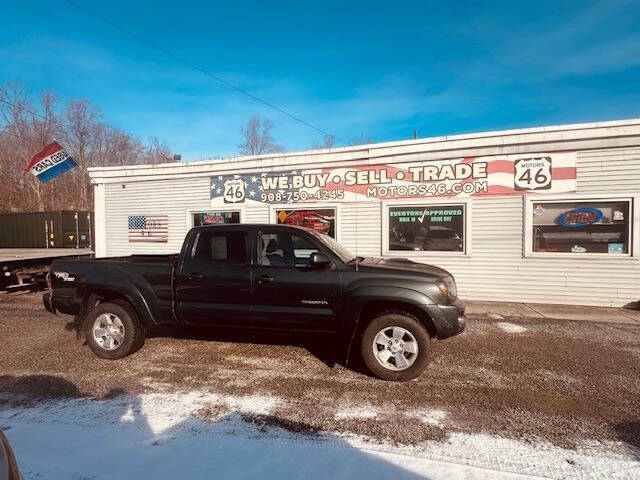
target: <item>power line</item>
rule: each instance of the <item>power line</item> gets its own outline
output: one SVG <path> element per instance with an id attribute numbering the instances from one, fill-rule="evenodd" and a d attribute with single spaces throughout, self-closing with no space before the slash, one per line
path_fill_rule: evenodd
<path id="1" fill-rule="evenodd" d="M 66 128 L 65 126 L 54 118 L 47 117 L 26 107 L 26 106 L 13 103 L 4 99 L 0 98 L 0 102 L 10 106 L 11 107 L 20 109 L 27 113 L 40 118 L 51 123 L 51 125 L 55 126 L 62 129 Z M 6 130 L 0 130 L 0 134 L 12 136 L 21 140 L 25 142 L 34 144 L 39 142 L 38 141 Z"/>
<path id="2" fill-rule="evenodd" d="M 161 46 L 99 14 L 89 9 L 73 0 L 65 0 L 71 5 L 94 17 L 116 29 L 134 38 L 140 42 L 175 59 L 188 66 L 237 91 L 251 98 L 256 101 L 265 105 L 322 134 L 334 137 L 337 140 L 349 146 L 352 144 L 311 124 L 291 113 L 237 86 L 210 72 L 204 68 L 177 54 Z"/>
<path id="3" fill-rule="evenodd" d="M 63 126 L 59 124 L 56 121 L 41 114 L 32 110 L 31 110 L 25 106 L 10 102 L 4 99 L 0 99 L 0 102 L 5 103 L 5 104 L 15 108 L 19 108 L 25 111 L 25 112 L 43 119 L 44 120 L 50 121 L 54 124 L 56 124 L 59 126 Z"/>

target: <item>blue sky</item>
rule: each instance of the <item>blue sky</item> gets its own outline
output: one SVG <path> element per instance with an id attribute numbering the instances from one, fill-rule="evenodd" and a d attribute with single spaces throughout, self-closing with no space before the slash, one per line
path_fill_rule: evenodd
<path id="1" fill-rule="evenodd" d="M 640 1 L 418 2 L 220 2 L 185 0 L 181 2 L 77 0 L 84 5 L 235 84 L 350 142 L 365 138 L 387 141 L 411 138 L 414 128 L 420 137 L 497 129 L 639 117 L 640 113 Z M 42 89 L 53 89 L 62 99 L 88 98 L 104 111 L 104 120 L 145 139 L 155 134 L 188 161 L 236 154 L 241 128 L 253 114 L 273 121 L 275 138 L 288 150 L 306 149 L 321 140 L 321 135 L 140 43 L 61 0 L 26 0 L 3 5 L 0 35 L 0 81 L 23 81 L 35 98 Z"/>

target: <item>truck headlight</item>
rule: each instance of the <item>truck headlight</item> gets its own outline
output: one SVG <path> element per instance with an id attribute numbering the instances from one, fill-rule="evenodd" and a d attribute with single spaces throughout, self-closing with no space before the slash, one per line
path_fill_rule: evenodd
<path id="1" fill-rule="evenodd" d="M 457 296 L 457 288 L 454 280 L 452 276 L 448 276 L 442 278 L 436 282 L 436 285 L 439 289 L 445 298 L 450 301 L 454 300 Z"/>

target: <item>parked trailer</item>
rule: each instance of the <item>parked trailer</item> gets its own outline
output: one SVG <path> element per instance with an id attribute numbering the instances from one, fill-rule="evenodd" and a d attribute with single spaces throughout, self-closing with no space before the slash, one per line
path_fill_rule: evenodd
<path id="1" fill-rule="evenodd" d="M 43 282 L 50 266 L 53 260 L 64 257 L 87 258 L 93 257 L 93 250 L 86 248 L 82 249 L 0 249 L 0 290 L 9 290 L 27 287 L 31 287 Z"/>
<path id="2" fill-rule="evenodd" d="M 33 286 L 44 280 L 50 264 L 54 259 L 62 257 L 79 256 L 85 257 L 93 255 L 94 236 L 93 212 L 85 211 L 51 211 L 47 212 L 0 213 L 0 290 Z"/>
<path id="3" fill-rule="evenodd" d="M 7 248 L 92 248 L 94 244 L 93 234 L 94 230 L 93 212 L 87 211 L 50 211 L 46 212 L 0 213 L 0 249 Z"/>

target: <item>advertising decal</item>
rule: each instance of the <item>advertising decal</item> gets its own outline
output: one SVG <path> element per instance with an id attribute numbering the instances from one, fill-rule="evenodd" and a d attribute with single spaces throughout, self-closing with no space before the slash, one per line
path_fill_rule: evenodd
<path id="1" fill-rule="evenodd" d="M 324 201 L 336 202 L 366 199 L 416 199 L 436 197 L 462 197 L 492 195 L 513 195 L 572 192 L 576 189 L 576 175 L 575 152 L 549 154 L 533 154 L 473 157 L 445 160 L 398 163 L 391 165 L 367 165 L 269 172 L 256 172 L 210 177 L 210 196 L 212 205 L 253 203 L 270 204 L 288 204 Z"/>
<path id="2" fill-rule="evenodd" d="M 25 172 L 31 172 L 40 182 L 45 183 L 77 167 L 75 160 L 60 146 L 58 142 L 53 141 L 33 156 L 24 168 Z"/>

